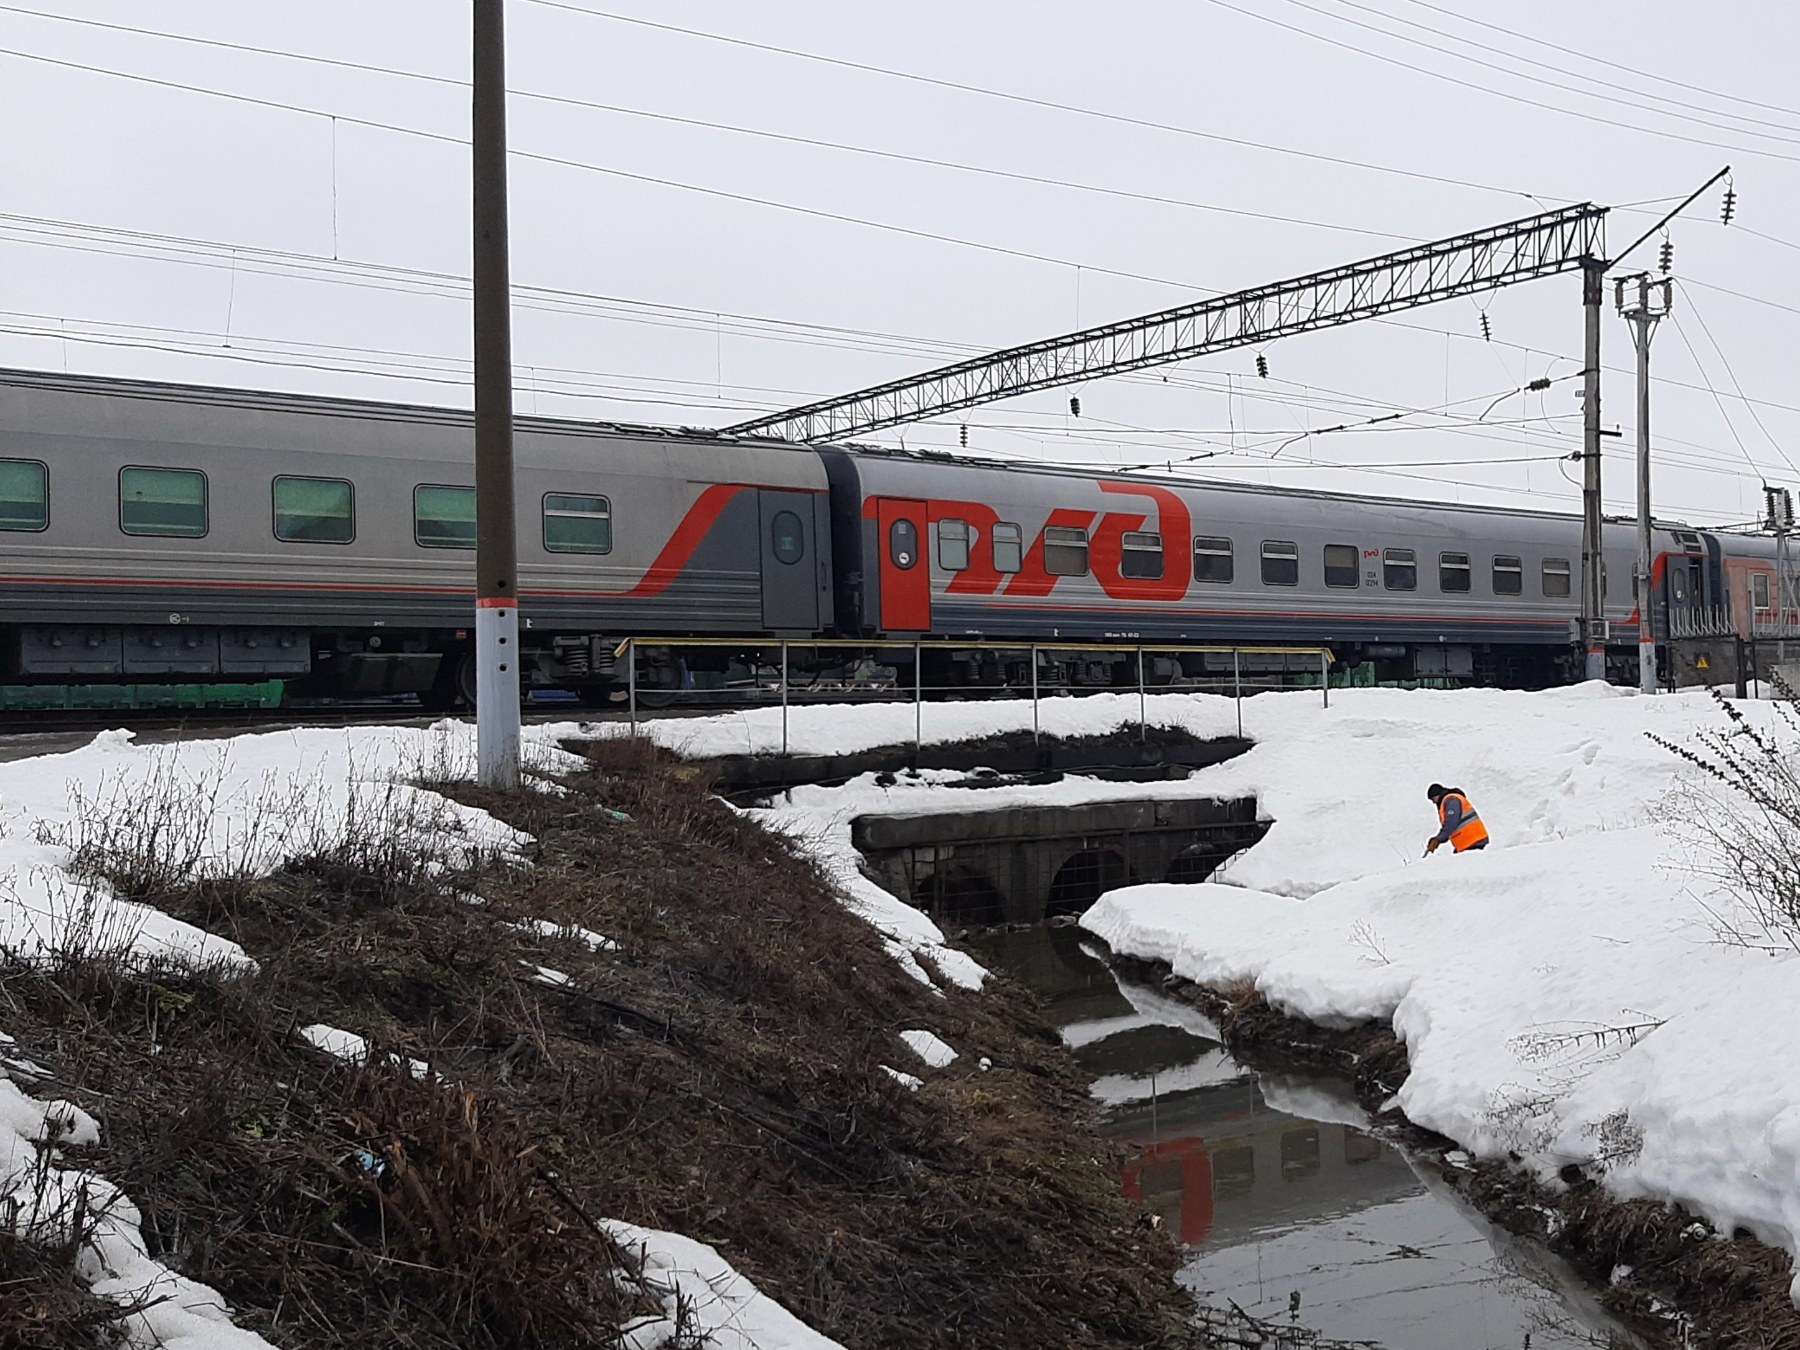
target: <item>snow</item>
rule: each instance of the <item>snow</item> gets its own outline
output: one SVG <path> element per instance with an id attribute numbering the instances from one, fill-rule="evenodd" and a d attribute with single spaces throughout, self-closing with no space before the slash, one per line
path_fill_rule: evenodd
<path id="1" fill-rule="evenodd" d="M 518 931 L 529 932 L 542 937 L 580 941 L 593 951 L 617 950 L 618 944 L 615 940 L 581 926 L 572 924 L 561 924 L 546 920 L 539 919 L 506 925 Z"/>
<path id="2" fill-rule="evenodd" d="M 429 728 L 299 729 L 145 748 L 124 731 L 104 732 L 81 750 L 0 764 L 0 956 L 27 963 L 77 953 L 246 969 L 253 963 L 238 946 L 143 905 L 129 903 L 68 869 L 83 845 L 124 852 L 170 879 L 262 875 L 294 856 L 330 849 L 351 835 L 427 856 L 439 872 L 486 854 L 515 855 L 530 840 L 490 816 L 407 783 L 472 777 L 474 728 L 448 721 Z M 0 1066 L 0 1214 L 20 1232 L 48 1241 L 66 1240 L 78 1212 L 91 1216 L 76 1271 L 101 1296 L 126 1304 L 151 1303 L 124 1322 L 131 1344 L 182 1350 L 269 1350 L 269 1342 L 236 1324 L 219 1293 L 180 1276 L 147 1255 L 136 1208 L 110 1181 L 66 1162 L 59 1149 L 100 1142 L 99 1124 L 75 1105 L 25 1096 L 11 1075 L 43 1076 L 37 1065 L 9 1055 Z M 661 1346 L 680 1324 L 703 1333 L 719 1350 L 842 1350 L 766 1297 L 711 1249 L 681 1236 L 609 1221 L 605 1225 L 619 1242 L 642 1255 L 641 1287 L 663 1301 L 665 1313 L 621 1330 L 627 1347 Z M 884 911 L 898 901 L 864 897 L 896 948 L 929 983 L 913 952 L 929 955 L 944 978 L 979 981 L 979 967 L 945 948 L 928 921 Z M 526 762 L 531 786 L 556 791 L 541 775 L 583 766 L 555 745 L 582 729 L 563 723 L 526 729 Z M 323 1054 L 352 1064 L 367 1064 L 373 1052 L 363 1035 L 316 1023 L 295 1033 Z M 513 926 L 543 936 L 579 941 L 595 952 L 618 949 L 612 938 L 579 926 L 534 920 Z M 530 964 L 530 978 L 554 987 L 570 982 L 562 971 Z M 390 1060 L 424 1079 L 432 1074 L 423 1062 Z M 482 897 L 465 891 L 456 898 L 482 906 Z M 889 1070 L 916 1089 L 920 1080 Z M 0 1047 L 17 1044 L 0 1029 Z"/>
<path id="3" fill-rule="evenodd" d="M 149 907 L 119 899 L 106 884 L 75 876 L 68 869 L 83 846 L 129 857 L 168 879 L 264 874 L 292 856 L 335 848 L 347 835 L 418 849 L 444 867 L 481 853 L 514 851 L 527 839 L 488 815 L 401 781 L 468 777 L 473 760 L 473 727 L 447 721 L 429 728 L 302 729 L 147 747 L 125 731 L 102 732 L 80 750 L 0 764 L 0 953 L 13 962 L 35 962 L 67 954 L 101 954 L 135 962 L 169 962 L 243 969 L 253 964 L 239 946 Z M 89 1230 L 77 1257 L 77 1271 L 100 1297 L 147 1306 L 125 1319 L 131 1343 L 182 1350 L 245 1350 L 269 1343 L 232 1323 L 230 1309 L 216 1292 L 176 1274 L 148 1255 L 134 1205 L 116 1186 L 90 1170 L 66 1165 L 59 1147 L 99 1143 L 98 1122 L 71 1104 L 27 1098 L 13 1076 L 42 1077 L 38 1066 L 9 1056 L 0 1072 L 0 1213 L 16 1231 L 48 1241 L 67 1241 L 78 1214 L 87 1213 Z M 538 774 L 580 763 L 554 746 L 573 726 L 544 726 L 528 732 L 527 763 Z M 316 1024 L 298 1033 L 328 1055 L 366 1063 L 369 1045 L 353 1032 Z M 406 1062 L 415 1075 L 430 1072 L 420 1061 Z"/>
<path id="4" fill-rule="evenodd" d="M 965 953 L 949 946 L 941 929 L 923 912 L 888 892 L 861 873 L 861 858 L 850 838 L 853 817 L 879 808 L 885 799 L 868 800 L 867 794 L 886 791 L 874 785 L 873 776 L 865 776 L 842 789 L 796 789 L 768 807 L 748 809 L 743 814 L 765 827 L 790 839 L 800 851 L 811 858 L 838 891 L 847 907 L 871 924 L 882 935 L 888 952 L 910 976 L 931 989 L 938 989 L 931 971 L 960 988 L 980 990 L 988 972 Z"/>
<path id="5" fill-rule="evenodd" d="M 453 721 L 425 728 L 298 729 L 158 746 L 139 746 L 128 731 L 103 732 L 80 750 L 0 764 L 0 950 L 26 960 L 73 947 L 205 964 L 246 965 L 248 957 L 234 944 L 72 877 L 65 869 L 78 845 L 117 846 L 130 837 L 143 860 L 180 875 L 262 875 L 296 854 L 327 849 L 353 834 L 399 844 L 416 838 L 449 865 L 479 852 L 515 849 L 524 838 L 485 813 L 411 786 L 403 779 L 468 777 L 473 751 L 472 729 Z M 579 763 L 554 745 L 573 725 L 531 727 L 527 761 L 540 771 Z M 167 818 L 153 845 L 144 824 L 153 813 Z"/>
<path id="6" fill-rule="evenodd" d="M 915 706 L 909 701 L 791 706 L 787 714 L 786 747 L 794 755 L 842 755 L 879 747 L 913 744 L 915 737 Z M 696 759 L 781 753 L 783 742 L 782 714 L 778 707 L 761 707 L 702 717 L 640 720 L 639 732 L 682 757 Z M 926 703 L 919 712 L 918 727 L 923 743 L 936 744 L 1033 729 L 1033 710 L 1029 700 Z M 1042 699 L 1038 723 L 1044 736 L 1103 734 L 1138 721 L 1139 699 L 1135 693 Z M 1152 725 L 1176 719 L 1203 736 L 1234 734 L 1237 715 L 1231 698 L 1152 694 L 1145 700 Z M 599 736 L 630 735 L 627 723 L 592 724 L 583 734 Z"/>
<path id="7" fill-rule="evenodd" d="M 762 1293 L 711 1247 L 679 1235 L 644 1228 L 620 1221 L 603 1221 L 601 1226 L 642 1265 L 641 1287 L 661 1299 L 665 1312 L 623 1327 L 623 1350 L 657 1350 L 674 1342 L 678 1329 L 688 1332 L 680 1344 L 704 1343 L 712 1350 L 844 1350 L 840 1343 L 813 1330 Z"/>
<path id="8" fill-rule="evenodd" d="M 915 1075 L 898 1070 L 883 1063 L 880 1068 L 885 1072 L 895 1081 L 910 1091 L 918 1091 L 923 1085 L 923 1080 Z"/>
<path id="9" fill-rule="evenodd" d="M 1413 1071 L 1394 1102 L 1412 1120 L 1450 1136 L 1480 1158 L 1518 1153 L 1545 1176 L 1578 1162 L 1618 1195 L 1681 1202 L 1727 1233 L 1740 1225 L 1793 1253 L 1800 1240 L 1800 1026 L 1800 954 L 1770 954 L 1718 941 L 1715 918 L 1742 912 L 1693 869 L 1692 838 L 1679 819 L 1693 772 L 1645 733 L 1683 745 L 1723 720 L 1704 692 L 1646 698 L 1589 684 L 1553 692 L 1343 690 L 1322 710 L 1316 695 L 1262 695 L 1245 705 L 1245 730 L 1258 744 L 1240 759 L 1196 773 L 1181 791 L 1256 798 L 1270 832 L 1204 885 L 1140 885 L 1106 894 L 1081 921 L 1117 952 L 1168 963 L 1178 975 L 1216 986 L 1252 982 L 1275 1006 L 1323 1024 L 1387 1021 L 1407 1046 Z M 1432 781 L 1466 788 L 1494 838 L 1486 852 L 1419 857 L 1436 821 L 1423 789 Z M 1752 704 L 1745 714 L 1767 727 L 1773 710 Z"/>
<path id="10" fill-rule="evenodd" d="M 899 1036 L 929 1068 L 945 1068 L 958 1057 L 957 1052 L 935 1034 L 926 1029 L 902 1030 Z"/>

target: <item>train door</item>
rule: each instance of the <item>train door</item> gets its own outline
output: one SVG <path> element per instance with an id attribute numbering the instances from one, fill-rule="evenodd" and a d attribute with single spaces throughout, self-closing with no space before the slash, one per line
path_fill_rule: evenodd
<path id="1" fill-rule="evenodd" d="M 813 527 L 813 493 L 760 489 L 759 496 L 760 511 L 762 624 L 767 630 L 813 632 L 818 628 L 819 587 L 816 531 Z"/>
<path id="2" fill-rule="evenodd" d="M 881 626 L 885 632 L 927 632 L 931 625 L 931 588 L 927 536 L 928 511 L 924 502 L 879 497 L 877 501 Z"/>
<path id="3" fill-rule="evenodd" d="M 1704 562 L 1703 558 L 1672 554 L 1666 555 L 1665 591 L 1668 616 L 1667 630 L 1670 637 L 1690 637 L 1700 635 L 1705 604 L 1705 585 Z"/>

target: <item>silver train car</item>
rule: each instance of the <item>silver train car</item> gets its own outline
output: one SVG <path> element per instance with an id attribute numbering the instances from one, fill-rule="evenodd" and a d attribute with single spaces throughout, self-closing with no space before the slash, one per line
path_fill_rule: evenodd
<path id="1" fill-rule="evenodd" d="M 1045 644 L 1039 683 L 1101 686 L 1128 678 L 1118 661 L 1056 654 L 1055 643 L 1317 644 L 1382 678 L 1539 685 L 1577 676 L 1569 624 L 1579 610 L 1580 520 L 1564 515 L 1001 464 L 927 452 L 808 446 L 706 433 L 523 416 L 516 432 L 521 668 L 527 688 L 607 698 L 627 679 L 613 656 L 624 636 L 670 640 L 640 657 L 640 687 L 667 692 L 722 670 L 762 638 L 866 640 L 904 667 L 916 637 L 969 641 L 969 648 L 930 647 L 927 683 L 976 686 L 1030 682 L 1019 657 L 974 642 Z M 59 691 L 84 690 L 74 706 L 108 706 L 109 691 L 254 683 L 320 695 L 414 694 L 440 708 L 471 701 L 474 513 L 471 416 L 441 409 L 0 370 L 0 707 L 58 706 Z M 1771 542 L 1661 525 L 1656 532 L 1656 637 L 1753 629 L 1780 608 Z M 1632 526 L 1610 521 L 1604 538 L 1612 655 L 1619 678 L 1634 678 L 1637 634 Z M 1151 657 L 1158 683 L 1218 673 L 1216 656 Z M 744 651 L 674 640 L 744 638 Z"/>

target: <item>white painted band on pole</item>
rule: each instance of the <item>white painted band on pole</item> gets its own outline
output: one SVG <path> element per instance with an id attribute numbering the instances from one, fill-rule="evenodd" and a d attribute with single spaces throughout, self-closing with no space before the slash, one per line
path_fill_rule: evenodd
<path id="1" fill-rule="evenodd" d="M 518 650 L 518 610 L 516 600 L 492 599 L 478 603 L 475 626 L 477 754 L 478 782 L 510 792 L 519 786 L 520 688 Z"/>

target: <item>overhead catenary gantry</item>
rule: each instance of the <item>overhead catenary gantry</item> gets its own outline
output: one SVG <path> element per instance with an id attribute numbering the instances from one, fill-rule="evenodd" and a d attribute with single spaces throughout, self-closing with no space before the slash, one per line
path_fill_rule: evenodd
<path id="1" fill-rule="evenodd" d="M 1147 315 L 1018 346 L 724 428 L 727 434 L 756 434 L 814 443 L 837 441 L 1016 396 L 1261 343 L 1459 297 L 1603 262 L 1605 208 L 1590 203 L 1571 206 L 1291 279 L 1246 289 Z"/>
<path id="2" fill-rule="evenodd" d="M 1576 639 L 1584 649 L 1587 678 L 1605 677 L 1601 550 L 1599 316 L 1603 275 L 1609 266 L 1603 249 L 1606 208 L 1585 202 L 1314 273 L 1008 349 L 723 428 L 727 434 L 756 434 L 814 443 L 834 442 L 1037 391 L 1171 363 L 1379 316 L 1577 269 L 1583 271 L 1584 337 L 1584 467 L 1581 607 Z"/>

